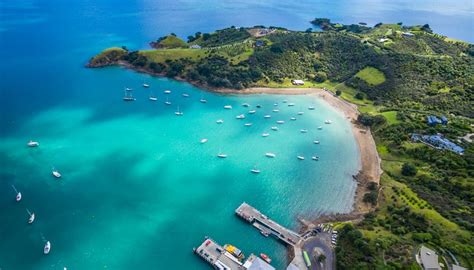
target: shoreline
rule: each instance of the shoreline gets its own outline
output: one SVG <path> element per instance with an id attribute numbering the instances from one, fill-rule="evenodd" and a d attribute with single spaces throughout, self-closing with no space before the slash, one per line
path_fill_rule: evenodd
<path id="1" fill-rule="evenodd" d="M 369 128 L 358 125 L 356 121 L 359 114 L 357 105 L 353 104 L 338 97 L 326 90 L 319 88 L 298 88 L 294 87 L 284 88 L 256 87 L 252 87 L 239 90 L 235 89 L 221 88 L 213 88 L 195 81 L 191 81 L 178 77 L 171 77 L 175 80 L 189 83 L 203 90 L 224 95 L 240 95 L 263 94 L 302 95 L 306 95 L 322 99 L 335 109 L 343 113 L 347 119 L 351 122 L 351 128 L 358 147 L 360 159 L 358 174 L 352 176 L 357 184 L 356 190 L 354 196 L 353 209 L 349 213 L 323 216 L 320 217 L 315 220 L 312 216 L 313 223 L 321 219 L 328 220 L 341 220 L 345 216 L 350 220 L 360 217 L 376 207 L 363 202 L 364 195 L 367 191 L 367 185 L 371 182 L 376 182 L 380 187 L 381 163 L 377 150 L 375 142 Z M 165 77 L 164 74 L 153 72 L 145 68 L 139 68 L 124 61 L 120 61 L 102 66 L 86 66 L 90 68 L 98 68 L 116 65 L 128 69 L 138 72 L 160 77 Z"/>

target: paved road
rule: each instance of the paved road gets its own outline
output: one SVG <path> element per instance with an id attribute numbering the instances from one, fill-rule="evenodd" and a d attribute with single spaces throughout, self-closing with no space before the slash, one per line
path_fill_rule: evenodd
<path id="1" fill-rule="evenodd" d="M 316 270 L 335 270 L 335 255 L 334 250 L 331 245 L 331 233 L 322 232 L 314 236 L 308 238 L 304 243 L 303 248 L 310 256 L 312 265 L 311 264 L 311 269 Z M 324 263 L 319 263 L 317 259 L 322 254 L 326 255 L 326 259 Z"/>

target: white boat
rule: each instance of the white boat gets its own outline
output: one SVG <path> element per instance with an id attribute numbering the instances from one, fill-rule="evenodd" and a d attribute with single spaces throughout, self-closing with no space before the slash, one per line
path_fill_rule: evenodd
<path id="1" fill-rule="evenodd" d="M 248 111 L 249 114 L 253 114 L 256 113 L 256 110 L 252 110 Z"/>
<path id="2" fill-rule="evenodd" d="M 296 157 L 300 160 L 304 160 L 305 159 L 304 156 L 299 155 Z"/>
<path id="3" fill-rule="evenodd" d="M 325 124 L 331 124 L 333 122 L 330 120 L 325 120 Z"/>
<path id="4" fill-rule="evenodd" d="M 313 141 L 314 144 L 320 144 L 320 141 L 318 140 Z"/>
<path id="5" fill-rule="evenodd" d="M 277 156 L 273 153 L 269 152 L 265 154 L 265 156 L 270 158 L 274 158 Z"/>
<path id="6" fill-rule="evenodd" d="M 309 131 L 306 129 L 300 129 L 300 132 L 302 133 L 306 133 Z"/>
<path id="7" fill-rule="evenodd" d="M 299 115 L 303 115 L 305 113 L 301 111 L 297 113 Z"/>
<path id="8" fill-rule="evenodd" d="M 264 133 L 263 132 L 262 137 L 267 137 L 271 135 L 268 133 Z"/>
<path id="9" fill-rule="evenodd" d="M 219 153 L 217 156 L 220 158 L 227 158 L 227 155 L 222 153 Z"/>
<path id="10" fill-rule="evenodd" d="M 295 121 L 297 119 L 295 117 L 291 117 L 290 119 L 291 121 Z"/>
<path id="11" fill-rule="evenodd" d="M 224 109 L 232 109 L 232 106 L 230 105 L 226 105 L 225 104 Z"/>
<path id="12" fill-rule="evenodd" d="M 274 109 L 273 112 L 279 112 L 279 110 L 278 109 Z"/>
<path id="13" fill-rule="evenodd" d="M 255 174 L 259 174 L 261 171 L 258 169 L 254 168 L 250 171 Z"/>
<path id="14" fill-rule="evenodd" d="M 30 147 L 35 147 L 39 146 L 39 142 L 33 141 L 31 140 L 26 144 Z"/>
<path id="15" fill-rule="evenodd" d="M 185 97 L 189 97 L 189 94 L 185 93 L 183 93 L 182 96 Z"/>
<path id="16" fill-rule="evenodd" d="M 133 90 L 130 88 L 126 88 L 125 93 L 123 99 L 125 101 L 134 101 L 136 100 L 133 96 L 131 91 Z"/>
<path id="17" fill-rule="evenodd" d="M 289 108 L 290 107 L 296 105 L 293 103 L 288 103 Z"/>
<path id="18" fill-rule="evenodd" d="M 164 94 L 171 94 L 171 90 L 166 90 L 165 89 Z"/>
<path id="19" fill-rule="evenodd" d="M 271 130 L 277 131 L 278 129 L 278 127 L 274 126 L 273 127 L 272 125 Z"/>
<path id="20" fill-rule="evenodd" d="M 52 174 L 53 176 L 57 178 L 61 178 L 61 175 L 59 171 L 55 169 L 53 169 Z"/>
<path id="21" fill-rule="evenodd" d="M 245 123 L 244 126 L 248 126 L 246 127 L 251 126 L 252 126 L 252 123 Z"/>
<path id="22" fill-rule="evenodd" d="M 312 160 L 318 161 L 319 159 L 320 158 L 316 156 L 312 156 Z"/>
<path id="23" fill-rule="evenodd" d="M 143 87 L 148 88 L 151 86 L 149 84 L 143 83 Z"/>
<path id="24" fill-rule="evenodd" d="M 319 125 L 318 130 L 322 130 L 323 128 L 324 127 L 320 126 Z"/>
<path id="25" fill-rule="evenodd" d="M 150 101 L 157 101 L 158 100 L 157 97 L 150 95 L 149 98 Z"/>
<path id="26" fill-rule="evenodd" d="M 202 103 L 207 103 L 207 100 L 203 98 L 201 98 L 200 101 Z"/>
<path id="27" fill-rule="evenodd" d="M 203 144 L 207 142 L 209 140 L 206 138 L 204 138 L 200 140 L 200 143 Z"/>
<path id="28" fill-rule="evenodd" d="M 48 241 L 47 241 L 44 247 L 44 252 L 45 256 L 47 253 L 48 255 L 51 249 L 51 243 Z"/>
<path id="29" fill-rule="evenodd" d="M 247 103 L 243 103 L 242 106 L 244 107 L 248 107 L 251 106 Z"/>
<path id="30" fill-rule="evenodd" d="M 35 218 L 35 213 L 31 213 L 29 219 L 28 220 L 28 224 L 32 224 L 34 222 Z"/>
<path id="31" fill-rule="evenodd" d="M 275 122 L 278 124 L 283 124 L 286 122 L 282 120 L 279 120 Z"/>
<path id="32" fill-rule="evenodd" d="M 184 113 L 180 111 L 179 106 L 177 108 L 177 112 L 176 110 L 175 115 L 179 116 L 183 116 L 184 114 Z"/>
<path id="33" fill-rule="evenodd" d="M 126 87 L 125 90 L 128 91 L 132 91 L 134 89 Z"/>
<path id="34" fill-rule="evenodd" d="M 16 200 L 17 202 L 21 201 L 22 197 L 21 191 L 20 193 L 19 191 L 16 195 Z"/>
<path id="35" fill-rule="evenodd" d="M 241 114 L 235 117 L 238 119 L 245 119 L 245 115 L 243 114 Z"/>
<path id="36" fill-rule="evenodd" d="M 308 110 L 315 110 L 315 107 L 314 106 L 310 106 L 309 105 Z"/>
<path id="37" fill-rule="evenodd" d="M 164 103 L 167 105 L 171 105 L 171 103 L 168 99 L 167 97 L 166 100 Z"/>
<path id="38" fill-rule="evenodd" d="M 275 103 L 272 105 L 277 106 L 278 106 L 278 103 Z"/>
<path id="39" fill-rule="evenodd" d="M 267 118 L 271 118 L 271 115 L 265 115 L 264 118 L 269 119 Z"/>
<path id="40" fill-rule="evenodd" d="M 219 119 L 215 122 L 218 124 L 221 124 L 225 122 L 223 121 L 225 120 Z"/>

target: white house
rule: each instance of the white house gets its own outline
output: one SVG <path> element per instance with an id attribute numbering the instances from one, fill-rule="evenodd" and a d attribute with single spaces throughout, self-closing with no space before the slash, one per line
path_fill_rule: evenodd
<path id="1" fill-rule="evenodd" d="M 304 85 L 304 81 L 302 80 L 293 80 L 290 82 L 294 85 Z"/>

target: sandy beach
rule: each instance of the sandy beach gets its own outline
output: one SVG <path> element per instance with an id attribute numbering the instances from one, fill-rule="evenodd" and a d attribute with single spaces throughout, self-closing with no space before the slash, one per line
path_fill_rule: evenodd
<path id="1" fill-rule="evenodd" d="M 360 156 L 360 171 L 353 177 L 358 183 L 354 201 L 354 209 L 350 215 L 351 219 L 372 210 L 372 206 L 363 202 L 363 197 L 367 190 L 368 183 L 373 182 L 379 184 L 381 172 L 380 164 L 380 160 L 373 137 L 369 129 L 360 125 L 356 122 L 359 112 L 356 105 L 350 103 L 337 97 L 332 93 L 323 89 L 317 88 L 248 88 L 243 90 L 225 89 L 214 89 L 211 91 L 226 94 L 273 94 L 296 95 L 305 95 L 312 96 L 319 99 L 322 99 L 335 108 L 343 113 L 351 123 L 353 133 L 359 148 Z"/>

